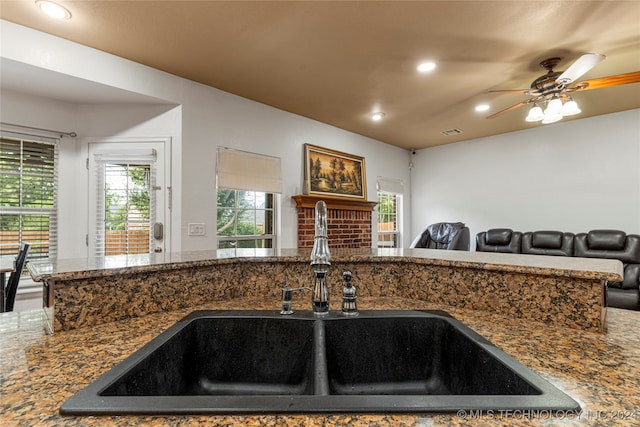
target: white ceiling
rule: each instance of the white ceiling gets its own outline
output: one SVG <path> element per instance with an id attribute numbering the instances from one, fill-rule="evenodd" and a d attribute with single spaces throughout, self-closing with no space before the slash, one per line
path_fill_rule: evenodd
<path id="1" fill-rule="evenodd" d="M 74 14 L 70 21 L 54 22 L 43 16 L 31 1 L 4 1 L 0 2 L 0 18 L 93 47 L 204 84 L 402 147 L 416 149 L 540 126 L 524 122 L 527 106 L 489 120 L 484 117 L 527 99 L 525 94 L 489 94 L 494 89 L 527 89 L 535 78 L 545 73 L 537 64 L 545 58 L 557 56 L 563 59 L 556 70 L 564 70 L 583 53 L 598 52 L 608 57 L 579 80 L 640 71 L 640 1 L 412 1 L 363 2 L 128 1 L 58 1 Z M 20 69 L 23 65 L 2 60 L 2 89 L 27 91 L 72 102 L 163 102 L 105 86 L 38 69 Z M 640 107 L 640 84 L 634 84 L 577 92 L 573 95 L 584 113 L 564 120 L 572 120 Z M 434 59 L 439 65 L 433 73 L 421 75 L 414 68 L 423 59 Z M 383 121 L 372 123 L 368 115 L 377 109 L 386 112 Z M 491 111 L 480 114 L 474 111 L 475 104 L 489 102 Z M 439 132 L 454 128 L 462 129 L 461 135 L 445 136 Z"/>

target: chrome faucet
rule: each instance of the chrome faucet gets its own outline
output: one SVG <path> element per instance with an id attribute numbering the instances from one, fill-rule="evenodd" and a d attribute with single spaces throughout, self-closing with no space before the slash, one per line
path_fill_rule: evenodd
<path id="1" fill-rule="evenodd" d="M 319 315 L 327 314 L 329 310 L 329 294 L 326 282 L 326 277 L 327 267 L 331 265 L 331 257 L 328 245 L 327 228 L 327 210 L 326 203 L 320 199 L 315 206 L 315 231 L 314 242 L 310 258 L 310 265 L 314 267 L 315 279 L 312 296 L 312 307 L 314 314 Z"/>

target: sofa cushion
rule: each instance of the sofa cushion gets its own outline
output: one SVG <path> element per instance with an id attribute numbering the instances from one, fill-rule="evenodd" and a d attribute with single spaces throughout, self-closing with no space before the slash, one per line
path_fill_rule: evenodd
<path id="1" fill-rule="evenodd" d="M 611 250 L 624 250 L 626 239 L 626 232 L 615 230 L 593 230 L 588 232 L 587 237 L 588 246 L 590 249 Z"/>
<path id="2" fill-rule="evenodd" d="M 513 231 L 510 229 L 493 229 L 481 232 L 476 235 L 476 251 L 487 252 L 514 253 L 521 253 L 522 239 L 522 233 L 518 231 Z"/>
<path id="3" fill-rule="evenodd" d="M 562 241 L 563 233 L 556 231 L 538 231 L 533 233 L 532 238 L 532 245 L 537 248 L 552 249 L 560 249 L 562 246 Z"/>
<path id="4" fill-rule="evenodd" d="M 564 233 L 557 231 L 538 231 L 534 232 L 527 232 L 522 235 L 522 254 L 561 256 L 574 256 L 574 233 Z"/>
<path id="5" fill-rule="evenodd" d="M 640 300 L 638 297 L 638 291 L 636 290 L 617 289 L 608 287 L 606 294 L 606 306 L 611 307 L 634 310 L 640 310 Z"/>
<path id="6" fill-rule="evenodd" d="M 626 264 L 640 264 L 640 235 L 627 234 L 624 245 L 621 249 L 597 249 L 590 246 L 589 235 L 601 236 L 605 230 L 600 230 L 600 233 L 588 232 L 590 233 L 580 233 L 575 236 L 575 256 L 580 257 L 594 258 L 617 259 Z M 600 245 L 602 245 L 602 239 L 600 239 Z M 609 246 L 614 246 L 610 242 Z M 598 238 L 595 242 L 598 243 Z M 608 245 L 604 243 L 606 247 Z"/>
<path id="7" fill-rule="evenodd" d="M 511 242 L 513 230 L 509 229 L 503 228 L 501 229 L 491 229 L 486 232 L 485 242 L 490 245 L 507 245 Z"/>

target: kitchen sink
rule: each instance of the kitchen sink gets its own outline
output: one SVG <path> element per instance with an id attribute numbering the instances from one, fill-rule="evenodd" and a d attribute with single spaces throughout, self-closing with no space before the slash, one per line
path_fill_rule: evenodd
<path id="1" fill-rule="evenodd" d="M 197 311 L 188 315 L 66 401 L 59 410 L 64 415 L 245 413 L 384 412 L 449 412 L 461 410 L 516 410 L 581 411 L 577 402 L 445 312 L 437 311 L 361 311 L 357 317 L 345 317 L 339 311 L 317 318 L 311 311 L 284 317 L 275 311 Z"/>

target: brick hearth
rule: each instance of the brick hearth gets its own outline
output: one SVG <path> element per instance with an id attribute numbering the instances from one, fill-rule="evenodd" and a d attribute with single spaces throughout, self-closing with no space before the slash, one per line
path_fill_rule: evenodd
<path id="1" fill-rule="evenodd" d="M 327 205 L 328 235 L 329 248 L 359 248 L 363 247 L 370 248 L 372 244 L 372 212 L 377 203 L 368 201 L 348 200 L 333 198 L 302 195 L 292 197 L 296 203 L 298 218 L 298 248 L 313 248 L 315 229 L 315 205 L 317 201 L 324 200 Z"/>

